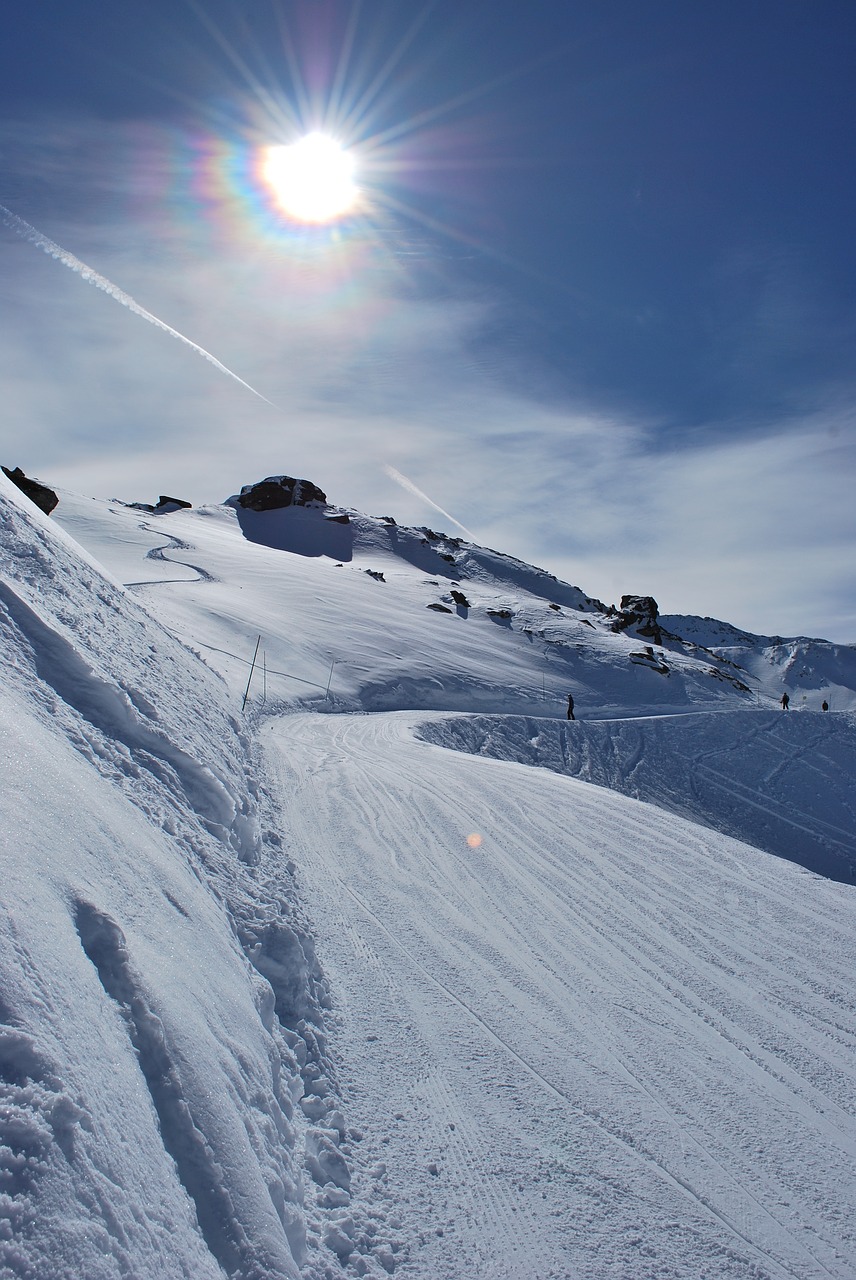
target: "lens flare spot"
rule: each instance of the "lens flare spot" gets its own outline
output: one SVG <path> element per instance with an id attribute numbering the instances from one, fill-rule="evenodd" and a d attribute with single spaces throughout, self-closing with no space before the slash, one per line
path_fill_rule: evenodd
<path id="1" fill-rule="evenodd" d="M 467 843 L 470 848 L 478 848 L 482 843 L 482 836 L 478 833 L 472 833 L 467 836 Z"/>
<path id="2" fill-rule="evenodd" d="M 311 133 L 292 145 L 267 147 L 263 153 L 261 171 L 263 180 L 270 188 L 279 207 L 293 219 L 307 223 L 322 224 L 331 222 L 354 210 L 359 197 L 359 190 L 354 181 L 355 163 L 353 155 L 332 138 L 322 133 Z"/>

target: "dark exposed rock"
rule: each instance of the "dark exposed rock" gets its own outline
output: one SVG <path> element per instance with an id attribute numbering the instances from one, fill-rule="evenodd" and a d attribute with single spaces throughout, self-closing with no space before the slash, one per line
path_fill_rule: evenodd
<path id="1" fill-rule="evenodd" d="M 708 670 L 708 674 L 714 678 L 731 684 L 739 691 L 747 693 L 751 692 L 749 686 L 736 677 L 718 668 L 711 666 Z M 732 666 L 737 664 L 728 664 Z"/>
<path id="2" fill-rule="evenodd" d="M 620 605 L 621 611 L 625 613 L 630 612 L 649 615 L 657 619 L 659 612 L 657 602 L 653 597 L 626 594 L 621 597 Z"/>
<path id="3" fill-rule="evenodd" d="M 487 612 L 488 616 L 494 618 L 499 618 L 505 620 L 511 619 L 514 616 L 511 610 L 503 608 L 504 609 L 488 609 Z"/>
<path id="4" fill-rule="evenodd" d="M 242 507 L 257 511 L 263 511 L 294 506 L 325 506 L 327 502 L 326 495 L 311 481 L 281 475 L 268 477 L 262 481 L 242 487 L 237 503 Z"/>
<path id="5" fill-rule="evenodd" d="M 662 635 L 658 620 L 658 606 L 654 597 L 630 595 L 623 595 L 621 599 L 620 612 L 611 624 L 611 631 L 620 632 L 630 629 L 637 635 L 650 638 L 657 644 L 662 644 Z"/>
<path id="6" fill-rule="evenodd" d="M 458 605 L 465 608 L 470 608 L 470 603 L 464 593 L 458 590 L 452 589 L 450 593 L 453 601 Z"/>
<path id="7" fill-rule="evenodd" d="M 432 603 L 427 606 L 427 608 L 438 612 L 448 613 L 452 613 L 452 610 L 440 603 Z"/>
<path id="8" fill-rule="evenodd" d="M 376 580 L 381 582 L 385 582 L 385 578 L 383 572 L 370 569 L 365 569 L 366 574 Z"/>
<path id="9" fill-rule="evenodd" d="M 139 510 L 155 514 L 167 514 L 179 510 L 192 508 L 192 503 L 166 495 L 160 495 L 158 503 L 154 505 L 140 502 L 126 504 L 132 509 Z"/>
<path id="10" fill-rule="evenodd" d="M 350 517 L 347 513 L 343 512 L 333 515 L 329 515 L 325 517 L 328 522 L 331 523 L 346 525 L 350 524 Z"/>
<path id="11" fill-rule="evenodd" d="M 635 651 L 629 655 L 629 659 L 632 664 L 644 666 L 661 674 L 668 675 L 670 671 L 670 668 L 663 658 L 662 654 L 655 656 L 653 649 L 647 645 L 645 651 L 641 653 Z"/>
<path id="12" fill-rule="evenodd" d="M 51 489 L 37 480 L 27 477 L 20 467 L 15 467 L 13 471 L 3 466 L 2 471 L 18 488 L 46 514 L 50 515 L 59 502 L 58 495 Z"/>

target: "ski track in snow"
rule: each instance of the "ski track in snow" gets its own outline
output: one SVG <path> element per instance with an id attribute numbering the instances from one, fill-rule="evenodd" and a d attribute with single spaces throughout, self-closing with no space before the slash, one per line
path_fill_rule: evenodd
<path id="1" fill-rule="evenodd" d="M 265 728 L 299 864 L 334 992 L 338 993 L 343 1078 L 362 1082 L 349 1107 L 388 1149 L 389 1179 L 425 1225 L 411 1264 L 413 1276 L 490 1278 L 696 1276 L 851 1277 L 855 1248 L 847 1198 L 856 1173 L 856 1122 L 852 1098 L 854 1025 L 846 957 L 853 955 L 852 912 L 837 918 L 831 886 L 809 876 L 801 899 L 780 878 L 807 876 L 736 842 L 660 814 L 648 836 L 645 807 L 590 787 L 512 765 L 456 756 L 411 740 L 411 714 L 347 717 L 289 716 Z M 799 969 L 800 949 L 818 950 L 818 936 L 832 953 L 828 988 L 806 997 Z M 821 1043 L 804 1044 L 804 1020 L 814 1025 Z M 475 850 L 465 840 L 473 830 L 484 838 Z M 368 1026 L 357 1021 L 361 1007 L 373 1011 Z"/>
<path id="2" fill-rule="evenodd" d="M 127 588 L 156 587 L 167 585 L 185 585 L 189 582 L 217 582 L 216 577 L 200 565 L 187 561 L 180 560 L 174 556 L 168 558 L 166 552 L 171 551 L 187 551 L 193 549 L 191 545 L 179 538 L 154 529 L 147 522 L 140 522 L 139 529 L 166 538 L 162 546 L 152 548 L 146 554 L 146 559 L 183 566 L 196 574 L 196 578 L 164 579 L 151 579 L 124 583 Z"/>

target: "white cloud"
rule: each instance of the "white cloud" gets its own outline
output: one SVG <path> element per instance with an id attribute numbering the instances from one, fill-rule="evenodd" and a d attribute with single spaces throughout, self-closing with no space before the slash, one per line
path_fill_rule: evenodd
<path id="1" fill-rule="evenodd" d="M 853 419 L 839 409 L 785 422 L 776 432 L 707 433 L 707 444 L 666 450 L 658 424 L 584 405 L 561 405 L 533 368 L 531 395 L 522 395 L 519 365 L 513 383 L 502 376 L 503 351 L 485 365 L 479 343 L 502 301 L 472 298 L 436 276 L 428 297 L 390 252 L 367 241 L 332 243 L 327 254 L 303 253 L 253 235 L 252 220 L 211 223 L 168 217 L 165 204 L 135 215 L 100 196 L 89 223 L 78 206 L 66 226 L 55 215 L 44 231 L 137 298 L 139 303 L 202 346 L 281 407 L 271 410 L 200 358 L 7 232 L 0 241 L 9 304 L 0 318 L 0 371 L 6 388 L 0 460 L 86 494 L 150 500 L 165 491 L 195 502 L 217 501 L 263 475 L 285 471 L 309 477 L 337 501 L 414 523 L 436 523 L 437 513 L 391 481 L 383 465 L 393 466 L 489 545 L 532 560 L 611 602 L 626 591 L 652 593 L 665 611 L 713 613 L 759 631 L 829 633 L 833 639 L 855 639 Z M 55 159 L 40 166 L 59 187 L 73 178 Z M 110 132 L 113 162 L 120 147 Z"/>

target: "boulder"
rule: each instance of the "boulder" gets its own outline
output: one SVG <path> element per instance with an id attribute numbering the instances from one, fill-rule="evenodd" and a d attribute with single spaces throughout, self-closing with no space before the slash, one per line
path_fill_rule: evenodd
<path id="1" fill-rule="evenodd" d="M 19 466 L 11 470 L 2 465 L 2 472 L 32 501 L 46 514 L 50 514 L 58 504 L 58 495 L 51 489 L 37 480 L 27 477 Z"/>
<path id="2" fill-rule="evenodd" d="M 612 623 L 611 628 L 615 633 L 631 629 L 637 635 L 650 638 L 657 644 L 662 644 L 662 636 L 658 621 L 658 606 L 654 597 L 630 595 L 621 596 L 620 612 Z"/>
<path id="3" fill-rule="evenodd" d="M 236 500 L 241 507 L 257 511 L 264 511 L 297 506 L 327 506 L 327 496 L 314 484 L 307 480 L 282 475 L 268 477 L 260 482 L 243 486 Z"/>
<path id="4" fill-rule="evenodd" d="M 190 502 L 165 495 L 160 495 L 158 502 L 154 509 L 156 513 L 166 513 L 172 511 L 183 509 L 191 509 L 192 505 Z"/>
<path id="5" fill-rule="evenodd" d="M 157 504 L 152 504 L 137 502 L 126 504 L 132 509 L 139 510 L 155 514 L 167 514 L 179 510 L 192 508 L 192 503 L 165 495 L 160 495 Z"/>

